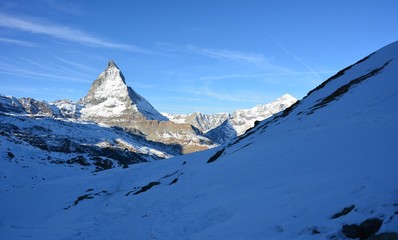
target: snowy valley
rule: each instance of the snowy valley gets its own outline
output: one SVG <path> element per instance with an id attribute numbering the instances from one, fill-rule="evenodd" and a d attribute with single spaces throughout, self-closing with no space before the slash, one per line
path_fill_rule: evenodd
<path id="1" fill-rule="evenodd" d="M 289 95 L 285 95 L 273 103 L 232 113 L 211 116 L 198 113 L 190 115 L 162 115 L 137 93 L 127 86 L 117 66 L 112 62 L 94 83 L 87 96 L 78 103 L 63 101 L 47 103 L 1 96 L 0 101 L 0 161 L 0 235 L 2 239 L 155 239 L 163 240 L 181 239 L 282 239 L 398 239 L 398 154 L 397 150 L 398 136 L 398 42 L 394 42 L 337 73 L 298 101 Z M 121 95 L 111 91 L 104 97 L 104 84 L 125 93 Z M 190 141 L 193 146 L 184 156 L 182 146 Z M 204 151 L 192 151 L 211 148 Z"/>

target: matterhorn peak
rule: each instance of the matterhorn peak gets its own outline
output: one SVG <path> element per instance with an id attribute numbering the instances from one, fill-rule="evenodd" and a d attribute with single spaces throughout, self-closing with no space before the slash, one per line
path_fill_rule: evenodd
<path id="1" fill-rule="evenodd" d="M 127 86 L 124 76 L 113 60 L 109 60 L 107 67 L 98 77 L 93 83 L 87 95 L 79 101 L 85 106 L 81 111 L 83 119 L 84 118 L 103 121 L 108 123 L 107 118 L 124 117 L 126 122 L 132 119 L 161 120 L 168 120 L 150 105 L 143 97 L 138 94 L 131 88 Z"/>
<path id="2" fill-rule="evenodd" d="M 83 103 L 87 105 L 96 105 L 103 102 L 115 97 L 118 98 L 126 98 L 128 95 L 128 88 L 126 84 L 125 79 L 119 68 L 117 66 L 111 59 L 108 63 L 108 67 L 99 76 L 93 83 L 88 93 L 81 101 Z"/>

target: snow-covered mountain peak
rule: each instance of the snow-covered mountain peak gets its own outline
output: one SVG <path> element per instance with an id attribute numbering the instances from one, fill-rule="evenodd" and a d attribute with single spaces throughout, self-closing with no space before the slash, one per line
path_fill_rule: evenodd
<path id="1" fill-rule="evenodd" d="M 85 106 L 81 111 L 81 113 L 83 118 L 98 120 L 100 118 L 111 118 L 124 116 L 126 121 L 130 119 L 159 120 L 163 121 L 167 119 L 156 110 L 153 107 L 148 101 L 137 93 L 131 88 L 127 86 L 125 79 L 121 71 L 111 59 L 106 68 L 93 83 L 87 95 L 79 101 Z"/>
<path id="2" fill-rule="evenodd" d="M 289 94 L 285 94 L 275 100 L 276 101 L 294 101 L 294 102 L 298 100 L 296 98 Z"/>
<path id="3" fill-rule="evenodd" d="M 292 96 L 288 94 L 281 95 L 282 96 L 267 104 L 261 104 L 249 109 L 240 109 L 235 111 L 225 120 L 229 124 L 223 124 L 207 132 L 207 136 L 214 141 L 219 144 L 224 144 L 228 142 L 241 135 L 254 126 L 256 121 L 261 121 L 267 118 L 284 110 L 289 107 L 298 100 Z"/>
<path id="4" fill-rule="evenodd" d="M 81 101 L 83 103 L 87 105 L 95 105 L 106 101 L 111 98 L 116 98 L 120 100 L 125 100 L 128 96 L 128 91 L 124 76 L 123 75 L 120 70 L 117 66 L 113 61 L 108 61 L 108 67 L 99 76 L 94 82 L 91 87 L 88 93 Z"/>

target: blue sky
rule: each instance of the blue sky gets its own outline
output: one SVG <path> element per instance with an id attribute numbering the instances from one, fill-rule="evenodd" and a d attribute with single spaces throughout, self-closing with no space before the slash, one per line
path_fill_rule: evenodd
<path id="1" fill-rule="evenodd" d="M 2 0 L 0 4 L 0 94 L 34 98 L 49 101 L 60 99 L 78 100 L 86 94 L 92 83 L 105 68 L 109 59 L 113 59 L 121 69 L 126 79 L 127 84 L 148 100 L 158 111 L 173 113 L 187 113 L 198 111 L 206 113 L 229 112 L 239 108 L 249 108 L 272 100 L 287 92 L 300 99 L 310 90 L 341 69 L 389 43 L 398 40 L 398 0 L 304 1 L 221 0 L 217 1 L 203 0 L 90 1 L 46 0 Z"/>

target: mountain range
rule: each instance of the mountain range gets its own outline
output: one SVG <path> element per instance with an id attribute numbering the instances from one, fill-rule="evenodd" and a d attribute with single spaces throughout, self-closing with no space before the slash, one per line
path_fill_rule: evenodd
<path id="1" fill-rule="evenodd" d="M 398 116 L 397 106 L 398 98 L 398 41 L 382 48 L 340 71 L 309 92 L 307 96 L 280 112 L 262 121 L 258 121 L 241 135 L 218 147 L 160 161 L 152 161 L 129 165 L 128 169 L 116 168 L 98 172 L 91 172 L 76 164 L 51 164 L 52 151 L 44 152 L 20 137 L 26 131 L 33 131 L 27 137 L 32 135 L 50 137 L 47 127 L 56 121 L 56 109 L 39 110 L 32 107 L 30 111 L 53 116 L 29 118 L 25 116 L 21 101 L 11 97 L 1 97 L 1 126 L 7 125 L 11 130 L 2 130 L 0 136 L 2 151 L 0 165 L 0 235 L 5 239 L 242 239 L 325 239 L 333 240 L 358 239 L 397 239 L 398 219 L 397 170 Z M 118 113 L 128 118 L 133 108 L 124 108 L 125 100 L 116 99 L 114 104 L 123 109 Z M 81 129 L 93 122 L 93 131 L 99 131 L 100 124 L 80 118 L 61 123 L 81 121 Z M 170 122 L 152 118 L 159 117 L 156 112 L 150 111 L 142 115 L 143 121 Z M 129 124 L 123 128 L 103 125 L 128 135 Z M 67 132 L 73 131 L 67 126 L 58 125 L 59 130 Z M 85 108 L 83 100 L 75 109 Z M 107 134 L 98 132 L 98 140 Z M 54 143 L 55 148 L 68 144 Z M 82 132 L 79 137 L 83 140 L 86 134 Z M 35 125 L 42 120 L 48 121 L 40 125 Z M 77 155 L 75 161 L 83 161 Z"/>
<path id="2" fill-rule="evenodd" d="M 90 122 L 93 127 L 101 128 L 106 125 L 114 128 L 104 128 L 108 132 L 120 128 L 125 132 L 129 133 L 129 139 L 120 138 L 126 143 L 140 141 L 145 148 L 151 149 L 151 155 L 147 155 L 148 151 L 131 144 L 120 144 L 115 138 L 94 140 L 91 142 L 106 142 L 115 150 L 120 151 L 126 149 L 135 153 L 147 160 L 163 158 L 210 148 L 225 142 L 214 141 L 211 137 L 205 136 L 204 131 L 214 128 L 232 116 L 228 114 L 198 114 L 205 117 L 200 119 L 196 118 L 198 122 L 188 121 L 170 121 L 166 116 L 170 117 L 174 115 L 168 114 L 162 115 L 144 98 L 127 85 L 123 74 L 113 61 L 109 61 L 107 68 L 98 77 L 93 83 L 87 95 L 77 102 L 65 100 L 60 100 L 50 103 L 29 98 L 17 98 L 0 95 L 0 110 L 3 114 L 4 122 L 11 124 L 14 128 L 5 128 L 9 134 L 13 135 L 13 129 L 25 129 L 25 134 L 36 141 L 27 141 L 34 146 L 35 142 L 41 142 L 42 148 L 48 149 L 47 140 L 55 141 L 55 139 L 68 139 L 73 142 L 72 146 L 88 145 L 83 141 L 79 140 L 73 135 L 66 136 L 56 130 L 66 121 L 70 126 L 75 121 L 78 129 L 85 122 Z M 52 124 L 44 124 L 43 128 L 47 128 L 47 132 L 51 133 L 51 137 L 44 135 L 37 136 L 31 131 L 34 127 L 20 127 L 15 125 L 18 121 L 13 118 L 29 118 L 28 121 L 33 122 L 38 121 L 34 125 L 43 125 L 43 121 L 48 121 Z M 246 129 L 250 128 L 250 123 L 255 116 L 264 118 L 270 116 L 263 108 L 248 116 Z M 280 104 L 280 111 L 291 105 L 278 99 L 276 104 Z M 92 159 L 93 153 L 81 150 L 81 153 L 88 153 Z M 27 136 L 20 140 L 26 141 Z M 218 137 L 216 133 L 210 136 Z M 232 136 L 227 140 L 233 140 Z M 78 149 L 86 149 L 85 146 Z M 53 119 L 42 119 L 45 117 Z"/>

